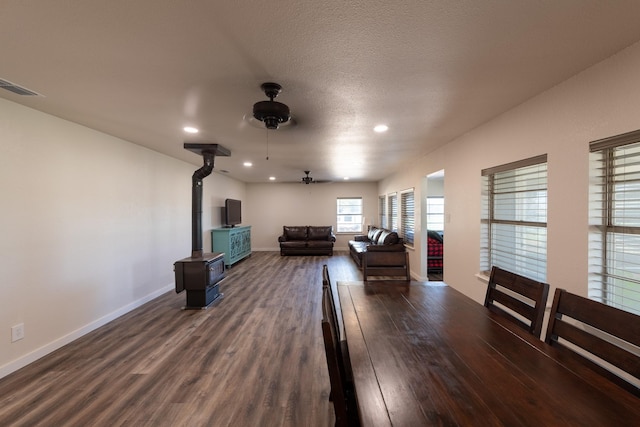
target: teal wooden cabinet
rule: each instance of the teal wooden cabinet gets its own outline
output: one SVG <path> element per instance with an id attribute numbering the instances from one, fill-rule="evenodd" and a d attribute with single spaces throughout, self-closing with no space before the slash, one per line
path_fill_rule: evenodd
<path id="1" fill-rule="evenodd" d="M 225 265 L 228 267 L 240 260 L 251 255 L 251 226 L 241 226 L 230 228 L 220 228 L 212 230 L 212 252 L 223 252 Z"/>

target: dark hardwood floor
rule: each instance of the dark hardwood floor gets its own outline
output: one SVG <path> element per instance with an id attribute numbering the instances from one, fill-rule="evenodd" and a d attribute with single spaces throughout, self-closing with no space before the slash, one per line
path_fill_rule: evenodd
<path id="1" fill-rule="evenodd" d="M 440 273 L 428 273 L 428 280 L 431 281 L 443 281 L 443 272 L 438 272 Z"/>
<path id="2" fill-rule="evenodd" d="M 254 252 L 252 256 L 230 269 L 221 289 L 225 296 L 219 304 L 206 310 L 182 310 L 186 296 L 171 291 L 22 369 L 0 380 L 0 426 L 330 426 L 334 423 L 333 408 L 329 400 L 329 383 L 321 330 L 322 264 L 328 264 L 332 281 L 345 280 L 361 280 L 362 275 L 346 252 L 336 252 L 333 257 L 317 256 L 282 257 L 276 252 Z"/>

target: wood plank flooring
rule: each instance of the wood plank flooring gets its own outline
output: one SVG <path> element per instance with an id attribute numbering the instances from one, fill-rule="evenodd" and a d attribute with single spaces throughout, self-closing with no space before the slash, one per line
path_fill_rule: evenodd
<path id="1" fill-rule="evenodd" d="M 218 305 L 205 310 L 182 310 L 186 296 L 172 291 L 119 318 L 22 369 L 0 380 L 0 426 L 329 426 L 334 424 L 333 408 L 328 399 L 330 389 L 321 330 L 322 264 L 328 264 L 332 282 L 340 280 L 362 280 L 362 275 L 346 252 L 337 252 L 332 256 L 304 256 L 281 257 L 278 252 L 254 252 L 252 256 L 231 268 L 221 286 L 224 298 Z"/>

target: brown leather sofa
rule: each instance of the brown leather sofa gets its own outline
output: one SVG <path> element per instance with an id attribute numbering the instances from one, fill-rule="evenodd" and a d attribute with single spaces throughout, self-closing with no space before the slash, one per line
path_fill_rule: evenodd
<path id="1" fill-rule="evenodd" d="M 332 226 L 283 226 L 283 233 L 278 239 L 280 246 L 280 252 L 282 256 L 287 255 L 333 255 L 333 248 L 336 238 L 332 230 Z"/>
<path id="2" fill-rule="evenodd" d="M 357 265 L 361 268 L 363 263 L 363 254 L 368 251 L 385 252 L 404 252 L 405 250 L 403 239 L 399 237 L 396 232 L 373 226 L 369 226 L 367 235 L 358 235 L 354 236 L 354 240 L 349 241 L 349 247 L 350 253 Z"/>

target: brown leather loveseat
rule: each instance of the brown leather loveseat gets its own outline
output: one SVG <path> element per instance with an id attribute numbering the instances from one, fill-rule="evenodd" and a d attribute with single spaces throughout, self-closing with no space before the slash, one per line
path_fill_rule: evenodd
<path id="1" fill-rule="evenodd" d="M 281 255 L 333 255 L 333 248 L 336 238 L 332 230 L 332 226 L 283 226 L 283 234 L 278 237 Z"/>
<path id="2" fill-rule="evenodd" d="M 400 238 L 396 232 L 373 226 L 369 226 L 368 235 L 358 235 L 354 236 L 354 240 L 349 241 L 349 247 L 350 253 L 357 265 L 361 268 L 363 261 L 363 254 L 368 251 L 375 252 L 405 252 L 404 241 Z"/>

